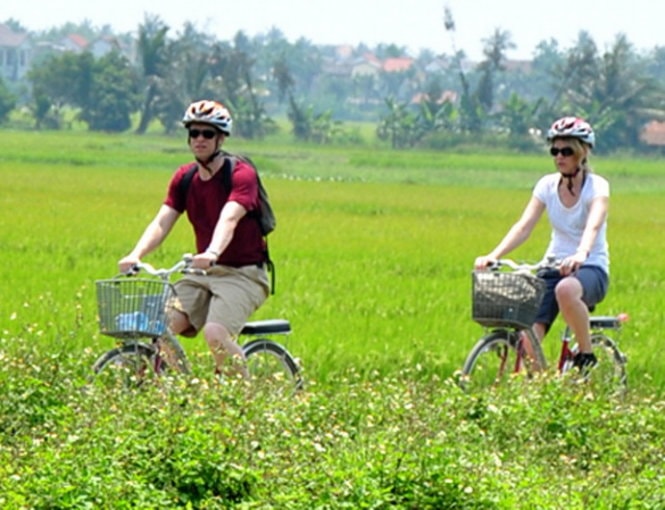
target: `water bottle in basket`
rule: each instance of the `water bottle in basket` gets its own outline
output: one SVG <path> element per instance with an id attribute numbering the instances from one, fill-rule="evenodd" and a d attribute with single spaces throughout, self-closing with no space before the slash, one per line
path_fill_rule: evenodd
<path id="1" fill-rule="evenodd" d="M 135 312 L 123 313 L 116 315 L 116 328 L 118 331 L 131 332 L 141 332 L 148 331 L 150 326 L 147 315 L 142 312 L 137 311 Z"/>

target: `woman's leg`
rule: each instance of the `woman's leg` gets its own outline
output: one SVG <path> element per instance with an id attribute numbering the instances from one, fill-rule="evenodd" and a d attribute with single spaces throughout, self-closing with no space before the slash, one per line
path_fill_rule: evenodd
<path id="1" fill-rule="evenodd" d="M 588 305 L 582 300 L 583 292 L 583 288 L 581 283 L 577 278 L 570 276 L 561 280 L 556 287 L 555 293 L 560 312 L 565 321 L 570 327 L 574 334 L 581 353 L 592 353 L 592 348 L 590 338 Z"/>

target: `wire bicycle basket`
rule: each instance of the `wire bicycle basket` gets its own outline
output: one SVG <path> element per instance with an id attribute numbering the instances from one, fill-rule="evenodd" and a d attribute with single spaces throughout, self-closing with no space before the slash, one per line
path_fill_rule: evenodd
<path id="1" fill-rule="evenodd" d="M 158 279 L 117 278 L 96 281 L 99 325 L 101 334 L 117 338 L 133 338 L 158 336 L 164 333 L 167 324 L 166 309 L 175 295 L 173 286 L 170 282 Z"/>
<path id="2" fill-rule="evenodd" d="M 531 326 L 536 317 L 545 292 L 545 282 L 531 273 L 488 271 L 475 271 L 471 274 L 473 279 L 472 294 L 472 316 L 473 320 L 485 327 L 508 327 L 525 328 Z"/>

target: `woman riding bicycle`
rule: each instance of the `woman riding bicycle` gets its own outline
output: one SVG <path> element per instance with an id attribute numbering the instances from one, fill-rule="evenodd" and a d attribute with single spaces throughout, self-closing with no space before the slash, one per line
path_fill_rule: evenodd
<path id="1" fill-rule="evenodd" d="M 589 310 L 605 297 L 609 283 L 609 255 L 606 233 L 609 197 L 609 184 L 605 179 L 593 173 L 589 165 L 589 155 L 595 144 L 595 136 L 591 126 L 581 118 L 563 117 L 553 123 L 547 134 L 547 139 L 557 172 L 544 176 L 537 182 L 531 198 L 519 219 L 500 242 L 490 253 L 475 260 L 475 269 L 484 269 L 525 242 L 546 209 L 552 228 L 551 239 L 545 255 L 560 262 L 560 269 L 545 271 L 539 274 L 546 282 L 547 289 L 533 328 L 539 340 L 543 339 L 560 311 L 564 320 L 571 327 L 580 348 L 573 364 L 583 370 L 598 363 L 592 351 L 589 329 Z"/>

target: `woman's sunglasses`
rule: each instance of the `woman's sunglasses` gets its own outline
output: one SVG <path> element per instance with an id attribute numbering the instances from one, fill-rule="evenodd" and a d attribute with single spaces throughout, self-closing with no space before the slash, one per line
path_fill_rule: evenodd
<path id="1" fill-rule="evenodd" d="M 564 157 L 569 157 L 573 155 L 574 154 L 574 150 L 570 147 L 556 148 L 558 147 L 551 147 L 550 150 L 550 154 L 555 157 L 560 154 Z"/>
<path id="2" fill-rule="evenodd" d="M 217 135 L 216 131 L 207 129 L 202 130 L 196 129 L 189 129 L 189 136 L 191 139 L 195 139 L 202 135 L 204 139 L 211 140 Z"/>

